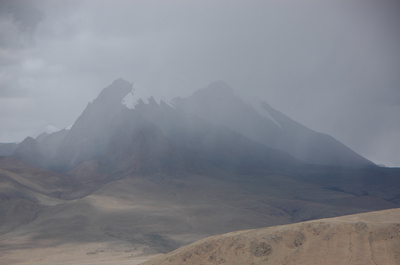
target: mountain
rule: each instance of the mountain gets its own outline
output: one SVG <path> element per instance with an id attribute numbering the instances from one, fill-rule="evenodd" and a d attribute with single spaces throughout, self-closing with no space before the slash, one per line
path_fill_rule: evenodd
<path id="1" fill-rule="evenodd" d="M 353 151 L 329 135 L 318 133 L 294 121 L 280 112 L 274 109 L 264 101 L 252 97 L 248 95 L 239 95 L 230 87 L 225 83 L 221 81 L 217 81 L 202 89 L 199 89 L 190 96 L 186 98 L 177 98 L 173 99 L 173 105 L 177 108 L 192 114 L 216 124 L 225 126 L 230 129 L 243 135 L 248 138 L 270 147 L 283 151 L 304 162 L 312 164 L 316 164 L 340 166 L 370 166 L 374 164 Z"/>
<path id="2" fill-rule="evenodd" d="M 52 165 L 54 169 L 70 169 L 78 165 L 85 160 L 104 154 L 111 137 L 118 129 L 118 125 L 124 122 L 120 117 L 126 108 L 121 103 L 123 97 L 131 91 L 133 85 L 121 79 L 114 81 L 111 85 L 101 91 L 98 97 L 91 103 L 89 103 L 83 112 L 73 125 L 66 136 L 61 141 L 53 158 Z"/>
<path id="3" fill-rule="evenodd" d="M 226 168 L 245 171 L 270 170 L 275 171 L 290 168 L 300 162 L 287 154 L 260 144 L 242 135 L 223 126 L 217 125 L 170 106 L 163 101 L 159 104 L 151 97 L 147 104 L 139 98 L 134 108 L 129 108 L 124 105 L 124 99 L 132 90 L 132 84 L 119 79 L 102 91 L 94 101 L 88 105 L 69 131 L 63 130 L 47 136 L 38 142 L 30 138 L 21 143 L 14 153 L 15 157 L 28 164 L 61 172 L 71 170 L 87 160 L 98 159 L 112 166 L 114 171 L 123 168 L 127 172 L 134 170 L 154 171 L 157 167 L 159 171 L 182 167 L 181 163 L 191 165 L 203 163 Z M 154 152 L 158 148 L 162 148 L 156 156 Z M 146 151 L 151 153 L 145 157 Z M 146 158 L 151 157 L 151 162 Z"/>
<path id="4" fill-rule="evenodd" d="M 317 133 L 295 122 L 257 99 L 243 101 L 229 86 L 222 82 L 216 82 L 185 99 L 176 98 L 171 105 L 162 100 L 158 102 L 152 97 L 142 99 L 134 95 L 136 91 L 132 84 L 119 78 L 103 90 L 93 102 L 89 103 L 70 130 L 62 130 L 46 136 L 40 142 L 28 137 L 15 150 L 13 156 L 26 164 L 64 174 L 83 183 L 87 195 L 107 183 L 128 177 L 159 174 L 175 175 L 186 174 L 212 175 L 225 174 L 248 176 L 265 176 L 270 175 L 285 176 L 325 188 L 358 196 L 369 196 L 386 200 L 391 205 L 398 204 L 398 170 L 389 168 L 385 169 L 376 166 L 329 136 Z M 309 158 L 314 157 L 314 163 L 319 157 L 321 165 L 307 164 L 289 154 L 298 149 L 307 150 L 306 154 Z M 385 207 L 386 203 L 381 200 L 380 206 Z M 325 166 L 322 160 L 332 164 Z M 274 149 L 267 145 L 275 145 Z"/>
<path id="5" fill-rule="evenodd" d="M 0 156 L 11 156 L 14 152 L 18 145 L 17 143 L 0 143 Z"/>
<path id="6" fill-rule="evenodd" d="M 153 97 L 142 99 L 136 96 L 132 83 L 119 79 L 102 91 L 96 99 L 87 106 L 70 130 L 63 130 L 37 139 L 37 151 L 32 150 L 33 143 L 21 143 L 25 150 L 31 150 L 25 156 L 18 150 L 14 153 L 20 160 L 29 164 L 58 171 L 71 170 L 86 160 L 102 156 L 109 157 L 111 142 L 117 142 L 120 132 L 129 128 L 131 133 L 146 121 L 151 123 L 169 140 L 180 146 L 196 152 L 223 166 L 233 166 L 257 170 L 260 166 L 264 169 L 286 168 L 301 161 L 312 164 L 359 167 L 374 166 L 374 164 L 351 150 L 340 142 L 327 135 L 315 132 L 296 122 L 269 106 L 266 102 L 246 96 L 248 100 L 236 95 L 232 88 L 223 82 L 219 81 L 195 92 L 192 96 L 185 98 L 175 98 L 171 105 L 162 100 L 158 104 Z"/>
<path id="7" fill-rule="evenodd" d="M 45 126 L 37 131 L 32 135 L 27 138 L 31 138 L 36 140 L 34 141 L 40 142 L 46 137 L 52 134 L 60 131 L 61 130 L 52 124 L 50 123 Z M 18 147 L 20 143 L 0 143 L 0 156 L 11 156 L 17 148 Z"/>
<path id="8" fill-rule="evenodd" d="M 355 166 L 308 164 L 279 149 L 270 147 L 228 126 L 237 119 L 247 120 L 243 131 L 263 132 L 250 127 L 257 118 L 260 128 L 272 128 L 270 133 L 287 130 L 291 123 L 272 111 L 246 103 L 226 85 L 217 82 L 217 89 L 201 89 L 189 98 L 174 100 L 174 104 L 156 100 L 152 97 L 142 99 L 135 94 L 137 87 L 119 78 L 102 91 L 96 99 L 89 103 L 70 130 L 61 130 L 48 135 L 39 141 L 29 137 L 19 144 L 11 157 L 0 157 L 0 264 L 41 263 L 48 253 L 57 253 L 45 259 L 50 263 L 57 263 L 58 258 L 67 259 L 79 258 L 77 264 L 110 257 L 118 257 L 127 260 L 136 255 L 165 253 L 206 237 L 238 230 L 264 227 L 399 207 L 400 203 L 400 169 L 379 167 L 362 160 Z M 204 98 L 198 112 L 186 110 L 187 99 Z M 216 110 L 215 117 L 198 114 L 212 109 Z M 357 157 L 345 148 L 350 160 L 356 163 Z M 294 131 L 310 130 L 295 123 Z M 224 110 L 230 108 L 235 116 L 227 117 Z M 228 124 L 218 124 L 225 117 Z M 282 134 L 290 140 L 289 132 Z M 334 146 L 340 146 L 337 141 L 333 141 Z"/>
<path id="9" fill-rule="evenodd" d="M 43 155 L 39 147 L 39 143 L 31 137 L 26 137 L 24 141 L 20 143 L 13 153 L 13 157 L 18 158 L 28 164 L 37 166 L 38 167 L 46 167 L 46 165 L 44 162 Z"/>
<path id="10" fill-rule="evenodd" d="M 362 264 L 382 264 L 391 265 L 400 264 L 399 248 L 400 244 L 400 226 L 398 222 L 400 215 L 400 210 L 397 209 L 318 220 L 288 225 L 252 230 L 233 232 L 204 239 L 148 261 L 142 265 L 191 264 L 238 264 L 242 265 L 275 264 L 328 264 L 347 264 L 351 265 Z"/>
<path id="11" fill-rule="evenodd" d="M 55 124 L 50 123 L 48 124 L 39 130 L 34 133 L 31 137 L 35 139 L 35 140 L 39 142 L 46 136 L 59 131 L 61 130 L 54 125 Z"/>

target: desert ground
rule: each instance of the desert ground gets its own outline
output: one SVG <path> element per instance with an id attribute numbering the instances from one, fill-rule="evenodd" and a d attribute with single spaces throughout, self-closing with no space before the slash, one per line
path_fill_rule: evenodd
<path id="1" fill-rule="evenodd" d="M 396 265 L 400 264 L 400 209 L 386 210 L 304 222 L 258 229 L 238 231 L 206 238 L 166 254 L 149 254 L 146 248 L 135 248 L 123 241 L 118 241 L 103 243 L 79 243 L 57 244 L 56 240 L 46 242 L 41 240 L 42 246 L 32 247 L 29 243 L 30 238 L 22 235 L 2 238 L 10 245 L 3 245 L 2 254 L 0 258 L 0 264 L 70 264 L 82 264 L 89 265 L 100 264 L 123 265 L 127 264 L 134 265 L 138 264 L 149 265 L 180 264 L 242 264 L 247 265 L 270 264 L 309 264 L 331 264 Z M 13 249 L 12 245 L 19 245 L 18 249 Z M 25 249 L 20 247 L 24 244 L 28 245 Z"/>
<path id="2" fill-rule="evenodd" d="M 3 198 L 2 211 L 8 215 L 1 215 L 0 264 L 139 264 L 156 257 L 149 264 L 216 264 L 224 262 L 228 264 L 295 264 L 291 260 L 296 259 L 312 265 L 306 257 L 321 257 L 315 264 L 329 264 L 320 260 L 322 256 L 331 259 L 342 257 L 347 261 L 342 264 L 375 264 L 370 260 L 354 263 L 347 263 L 351 259 L 357 261 L 356 255 L 371 253 L 376 264 L 399 264 L 399 233 L 400 213 L 398 209 L 327 219 L 320 218 L 370 211 L 384 207 L 391 208 L 397 205 L 377 197 L 356 195 L 279 175 L 267 175 L 263 177 L 220 175 L 214 176 L 187 174 L 179 176 L 157 175 L 144 177 L 132 176 L 106 184 L 86 197 L 69 200 L 51 196 L 55 189 L 49 183 L 58 181 L 65 186 L 63 177 L 52 172 L 18 166 L 17 170 L 12 168 L 13 163 L 5 163 L 1 172 Z M 213 241 L 211 250 L 193 254 L 189 248 L 209 241 Z M 251 251 L 253 242 L 259 242 L 260 251 Z M 177 249 L 167 257 L 176 257 L 170 260 L 161 254 Z M 245 230 L 211 238 L 207 237 L 239 230 Z M 383 235 L 381 239 L 374 240 L 376 233 Z M 311 219 L 322 220 L 299 223 Z M 272 252 L 264 251 L 271 245 Z M 387 260 L 378 263 L 379 257 Z M 245 229 L 270 227 L 256 230 Z M 196 241 L 195 245 L 186 246 Z"/>
<path id="3" fill-rule="evenodd" d="M 400 264 L 400 209 L 394 209 L 334 218 L 324 219 L 261 229 L 248 230 L 229 233 L 204 239 L 148 261 L 144 265 L 185 264 L 239 264 L 243 265 L 274 264 L 305 264 L 309 265 L 320 264 L 328 265 L 333 264 L 393 265 Z"/>
<path id="4" fill-rule="evenodd" d="M 91 265 L 97 264 L 136 265 L 144 262 L 159 255 L 154 255 L 144 254 L 145 249 L 133 248 L 124 242 L 100 243 L 79 243 L 67 244 L 48 246 L 52 242 L 48 242 L 47 246 L 30 247 L 23 249 L 14 249 L 11 247 L 3 249 L 0 259 L 0 264 L 3 265 L 13 264 L 24 265 L 36 264 L 46 265 L 55 264 L 76 265 L 80 264 Z M 10 239 L 9 242 L 20 243 L 26 243 L 27 239 L 23 237 Z"/>

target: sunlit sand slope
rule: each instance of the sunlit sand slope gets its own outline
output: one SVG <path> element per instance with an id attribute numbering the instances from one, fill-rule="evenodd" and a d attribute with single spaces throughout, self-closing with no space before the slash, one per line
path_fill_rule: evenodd
<path id="1" fill-rule="evenodd" d="M 266 264 L 279 264 L 294 265 L 305 264 L 309 265 L 316 264 L 328 264 L 381 265 L 400 264 L 400 209 L 387 210 L 305 222 L 289 225 L 277 226 L 261 229 L 248 230 L 229 233 L 204 239 L 143 263 L 147 265 L 176 264 L 247 264 L 251 265 Z"/>

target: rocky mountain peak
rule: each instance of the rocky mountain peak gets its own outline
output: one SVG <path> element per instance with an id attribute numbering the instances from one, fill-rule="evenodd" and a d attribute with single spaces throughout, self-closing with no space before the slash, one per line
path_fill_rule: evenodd
<path id="1" fill-rule="evenodd" d="M 116 80 L 113 83 L 107 87 L 103 89 L 99 95 L 93 102 L 94 105 L 110 106 L 115 104 L 119 104 L 122 100 L 132 89 L 133 84 L 121 78 L 120 78 Z"/>

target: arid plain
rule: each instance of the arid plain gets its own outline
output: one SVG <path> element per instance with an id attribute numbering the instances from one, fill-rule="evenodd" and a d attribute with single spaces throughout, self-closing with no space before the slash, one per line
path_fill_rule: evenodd
<path id="1" fill-rule="evenodd" d="M 82 264 L 91 265 L 100 264 L 123 265 L 132 264 L 156 265 L 173 264 L 235 264 L 252 265 L 265 264 L 325 264 L 329 265 L 344 264 L 354 265 L 359 264 L 367 265 L 371 264 L 394 265 L 400 264 L 400 209 L 387 210 L 304 222 L 293 224 L 257 229 L 232 232 L 203 239 L 164 255 L 160 254 L 150 255 L 145 253 L 144 249 L 137 248 L 133 249 L 126 242 L 100 243 L 82 243 L 66 244 L 50 247 L 40 247 L 3 251 L 0 264 L 68 264 L 73 265 Z M 10 238 L 2 238 L 10 244 L 30 244 L 29 238 L 21 235 Z"/>

